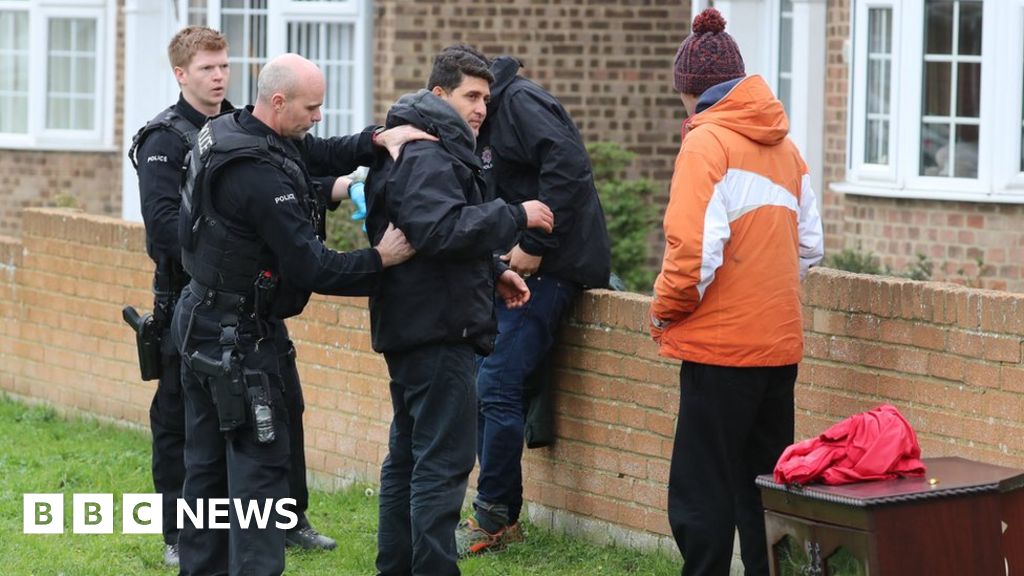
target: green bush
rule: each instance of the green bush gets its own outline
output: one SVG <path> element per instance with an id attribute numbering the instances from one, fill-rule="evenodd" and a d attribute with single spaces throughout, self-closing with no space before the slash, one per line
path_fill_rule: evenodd
<path id="1" fill-rule="evenodd" d="M 651 202 L 655 189 L 652 183 L 645 179 L 635 180 L 624 180 L 624 172 L 636 155 L 612 142 L 596 142 L 587 147 L 593 167 L 595 182 L 604 209 L 611 245 L 612 272 L 620 277 L 628 290 L 647 293 L 651 291 L 655 273 L 648 264 L 650 252 L 649 236 L 657 221 L 657 209 Z"/>
<path id="2" fill-rule="evenodd" d="M 370 247 L 366 234 L 362 228 L 362 221 L 357 222 L 350 219 L 354 206 L 349 200 L 343 200 L 340 207 L 335 211 L 327 213 L 326 222 L 326 239 L 325 244 L 332 249 L 340 251 L 350 251 Z"/>
<path id="3" fill-rule="evenodd" d="M 866 274 L 881 275 L 885 273 L 878 260 L 877 256 L 872 252 L 864 253 L 859 246 L 856 249 L 852 248 L 846 248 L 839 252 L 828 257 L 825 261 L 824 266 L 849 272 Z"/>
<path id="4" fill-rule="evenodd" d="M 864 252 L 858 244 L 858 248 L 846 248 L 838 253 L 832 255 L 825 260 L 824 266 L 840 270 L 857 273 L 900 277 L 920 281 L 926 281 L 931 279 L 934 267 L 934 263 L 923 254 L 917 254 L 916 260 L 912 262 L 902 271 L 894 271 L 890 267 L 881 265 L 877 256 L 872 252 Z"/>

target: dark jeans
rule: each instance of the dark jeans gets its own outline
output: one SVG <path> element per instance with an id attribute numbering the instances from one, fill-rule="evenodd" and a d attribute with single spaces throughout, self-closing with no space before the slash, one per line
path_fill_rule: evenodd
<path id="1" fill-rule="evenodd" d="M 382 466 L 380 495 L 377 569 L 380 576 L 450 576 L 459 574 L 454 536 L 474 459 L 476 397 L 473 384 L 474 354 L 471 345 L 425 345 L 406 352 L 384 354 L 391 378 L 390 389 L 394 413 L 390 430 L 389 453 Z"/>
<path id="2" fill-rule="evenodd" d="M 521 462 L 524 440 L 524 420 L 523 389 L 526 378 L 540 366 L 553 343 L 563 315 L 580 291 L 579 285 L 549 276 L 540 275 L 528 278 L 527 283 L 531 291 L 530 300 L 521 308 L 509 310 L 499 298 L 496 304 L 499 332 L 493 353 L 486 357 L 479 358 L 476 385 L 479 398 L 477 452 L 480 463 L 478 494 L 474 502 L 478 518 L 485 529 L 490 531 L 518 521 L 522 506 L 522 471 Z"/>
<path id="3" fill-rule="evenodd" d="M 735 368 L 683 362 L 680 374 L 680 407 L 670 470 L 668 512 L 671 529 L 684 560 L 683 576 L 727 576 L 730 570 L 734 532 L 739 529 L 741 554 L 747 576 L 765 576 L 769 574 L 763 509 L 759 492 L 754 481 L 757 475 L 771 473 L 783 450 L 794 441 L 794 387 L 798 366 Z"/>
<path id="4" fill-rule="evenodd" d="M 162 495 L 163 505 L 162 529 L 165 544 L 172 545 L 178 542 L 178 532 L 176 518 L 177 499 L 181 497 L 182 486 L 185 478 L 185 465 L 184 461 L 185 433 L 184 399 L 181 388 L 180 358 L 175 349 L 168 329 L 164 333 L 163 339 L 162 370 L 149 412 L 152 437 L 152 472 L 155 491 Z"/>
<path id="5" fill-rule="evenodd" d="M 182 497 L 194 511 L 199 499 L 204 499 L 204 513 L 210 498 L 240 499 L 245 507 L 251 500 L 262 505 L 268 498 L 273 503 L 289 496 L 288 477 L 290 457 L 289 420 L 281 390 L 281 378 L 277 367 L 280 353 L 272 341 L 263 342 L 256 351 L 249 341 L 243 345 L 245 367 L 267 371 L 271 382 L 270 390 L 276 439 L 270 444 L 257 444 L 250 422 L 235 431 L 224 433 L 219 430 L 219 419 L 207 378 L 196 373 L 183 363 L 182 368 L 182 386 L 185 397 L 185 420 L 186 432 L 185 457 L 186 475 Z M 276 528 L 275 523 L 287 520 L 272 511 L 266 528 L 260 530 L 251 518 L 248 529 L 242 529 L 232 507 L 229 517 L 231 529 L 198 528 L 186 517 L 179 536 L 180 572 L 181 576 L 198 576 L 228 574 L 233 576 L 278 575 L 284 571 L 284 531 Z M 183 336 L 196 302 L 186 289 L 172 327 L 176 342 L 187 353 L 197 349 L 210 357 L 219 357 L 219 316 L 212 311 L 196 313 L 190 339 L 184 343 Z"/>

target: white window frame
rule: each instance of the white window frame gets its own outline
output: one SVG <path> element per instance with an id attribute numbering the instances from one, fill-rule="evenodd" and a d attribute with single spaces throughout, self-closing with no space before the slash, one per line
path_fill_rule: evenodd
<path id="1" fill-rule="evenodd" d="M 87 151 L 112 151 L 116 149 L 114 141 L 116 34 L 112 31 L 116 25 L 117 8 L 116 0 L 34 0 L 27 2 L 0 0 L 0 10 L 23 11 L 28 13 L 29 61 L 29 92 L 27 132 L 23 134 L 0 133 L 0 148 L 17 149 Z M 50 19 L 87 18 L 96 20 L 96 39 L 94 128 L 89 130 L 46 129 L 47 97 L 47 81 L 49 70 L 48 35 Z"/>
<path id="2" fill-rule="evenodd" d="M 269 59 L 286 52 L 288 25 L 294 22 L 314 22 L 351 24 L 354 30 L 353 47 L 353 83 L 351 87 L 352 109 L 352 126 L 355 131 L 366 125 L 370 114 L 369 86 L 372 80 L 372 69 L 368 30 L 372 24 L 370 13 L 370 0 L 321 1 L 267 0 L 267 58 Z M 207 0 L 207 26 L 221 30 L 221 0 Z M 188 0 L 183 0 L 179 6 L 179 21 L 188 22 Z M 238 107 L 252 102 L 232 102 Z M 233 76 L 232 82 L 241 81 Z"/>
<path id="3" fill-rule="evenodd" d="M 983 21 L 980 129 L 977 178 L 920 176 L 920 144 L 922 115 L 924 18 L 925 0 L 855 0 L 852 7 L 850 80 L 852 88 L 848 100 L 849 142 L 847 153 L 847 180 L 831 185 L 835 192 L 899 198 L 1013 203 L 1024 203 L 1024 174 L 1021 170 L 1020 149 L 1022 120 L 1008 123 L 1007 118 L 1021 118 L 1021 95 L 1024 85 L 1021 56 L 1024 39 L 1024 0 L 983 0 Z M 868 14 L 870 8 L 891 8 L 893 49 L 891 90 L 890 161 L 888 166 L 864 164 L 865 112 L 867 69 L 866 65 Z"/>

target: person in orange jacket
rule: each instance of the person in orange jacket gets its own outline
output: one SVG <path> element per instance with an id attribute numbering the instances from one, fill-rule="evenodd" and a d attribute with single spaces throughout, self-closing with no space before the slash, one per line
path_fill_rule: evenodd
<path id="1" fill-rule="evenodd" d="M 682 360 L 680 408 L 670 471 L 668 512 L 671 529 L 684 560 L 683 576 L 729 574 L 735 529 L 740 533 L 741 554 L 747 576 L 769 574 L 762 504 L 754 480 L 758 474 L 770 474 L 782 451 L 794 441 L 794 385 L 803 350 L 800 292 L 801 277 L 823 256 L 823 232 L 807 167 L 795 145 L 787 138 L 788 122 L 784 109 L 761 76 L 746 76 L 742 56 L 734 40 L 724 31 L 726 21 L 711 7 L 694 18 L 692 34 L 683 41 L 674 60 L 674 85 L 689 116 L 683 125 L 683 141 L 676 160 L 664 222 L 666 248 L 650 311 L 652 337 L 659 343 L 661 355 Z"/>

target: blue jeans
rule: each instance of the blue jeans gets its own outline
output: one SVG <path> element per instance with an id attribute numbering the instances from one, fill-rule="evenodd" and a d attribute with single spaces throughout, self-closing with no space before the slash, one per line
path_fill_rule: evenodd
<path id="1" fill-rule="evenodd" d="M 457 576 L 455 533 L 470 474 L 474 463 L 473 444 L 476 430 L 473 416 L 477 404 L 473 384 L 474 353 L 471 346 L 464 344 L 437 344 L 422 346 L 409 351 L 384 353 L 391 379 L 390 388 L 394 414 L 390 430 L 389 453 L 382 466 L 379 511 L 378 550 L 376 566 L 379 576 Z"/>
<path id="2" fill-rule="evenodd" d="M 522 508 L 522 473 L 521 462 L 524 440 L 523 384 L 528 375 L 538 368 L 552 345 L 564 314 L 581 289 L 577 284 L 541 274 L 526 279 L 532 295 L 524 307 L 509 310 L 499 298 L 496 305 L 499 332 L 493 354 L 478 359 L 477 392 L 479 398 L 477 452 L 480 463 L 477 497 L 474 502 L 477 518 L 484 529 L 490 531 L 517 522 Z"/>

